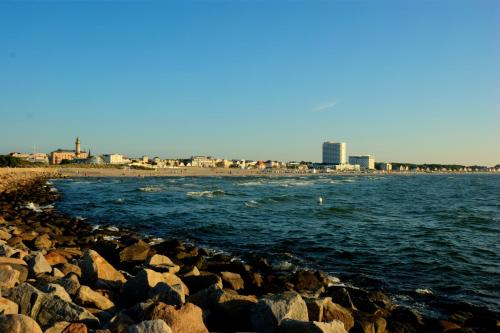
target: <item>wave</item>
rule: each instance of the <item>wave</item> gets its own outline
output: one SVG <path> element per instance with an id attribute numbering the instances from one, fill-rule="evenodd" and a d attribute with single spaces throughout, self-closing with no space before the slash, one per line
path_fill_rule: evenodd
<path id="1" fill-rule="evenodd" d="M 28 202 L 25 206 L 25 208 L 29 209 L 36 212 L 42 212 L 42 210 L 39 206 L 39 205 L 32 202 Z"/>
<path id="2" fill-rule="evenodd" d="M 433 295 L 433 293 L 430 289 L 424 288 L 418 288 L 414 291 L 417 293 L 421 295 Z"/>
<path id="3" fill-rule="evenodd" d="M 136 190 L 143 192 L 159 192 L 163 189 L 157 186 L 143 186 L 145 187 L 140 187 Z"/>
<path id="4" fill-rule="evenodd" d="M 250 200 L 249 202 L 245 202 L 245 206 L 252 208 L 259 206 L 259 203 L 258 202 L 254 200 Z"/>
<path id="5" fill-rule="evenodd" d="M 187 192 L 186 195 L 190 197 L 208 197 L 210 198 L 216 196 L 221 196 L 225 195 L 225 192 L 222 190 L 215 190 L 211 191 L 195 191 Z"/>

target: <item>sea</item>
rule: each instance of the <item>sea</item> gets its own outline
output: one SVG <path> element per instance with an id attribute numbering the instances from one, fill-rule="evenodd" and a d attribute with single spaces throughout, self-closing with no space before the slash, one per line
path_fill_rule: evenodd
<path id="1" fill-rule="evenodd" d="M 449 302 L 463 302 L 500 312 L 500 175 L 483 174 L 414 174 L 388 175 L 337 175 L 214 177 L 85 178 L 53 180 L 54 185 L 64 196 L 57 204 L 58 209 L 73 216 L 84 218 L 94 225 L 132 229 L 144 235 L 162 239 L 178 239 L 244 259 L 250 254 L 265 256 L 276 269 L 291 270 L 302 268 L 322 270 L 348 284 L 385 292 L 398 304 L 409 305 L 422 312 L 433 315 L 431 304 L 437 299 Z"/>

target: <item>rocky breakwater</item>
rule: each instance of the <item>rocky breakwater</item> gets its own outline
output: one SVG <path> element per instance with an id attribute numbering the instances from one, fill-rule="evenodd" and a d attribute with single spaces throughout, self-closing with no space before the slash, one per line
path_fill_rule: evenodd
<path id="1" fill-rule="evenodd" d="M 182 333 L 225 332 L 347 332 L 373 333 L 394 332 L 483 332 L 498 330 L 498 318 L 491 314 L 472 313 L 467 309 L 453 312 L 447 320 L 425 318 L 412 310 L 394 305 L 385 294 L 341 285 L 323 273 L 310 271 L 282 272 L 273 270 L 265 258 L 249 257 L 244 263 L 224 255 L 214 255 L 208 251 L 173 240 L 157 243 L 128 231 L 119 231 L 114 228 L 96 229 L 83 221 L 62 215 L 49 206 L 59 197 L 41 178 L 13 191 L 3 192 L 0 197 L 0 333 L 69 333 L 73 332 L 118 333 L 144 333 L 177 332 Z"/>

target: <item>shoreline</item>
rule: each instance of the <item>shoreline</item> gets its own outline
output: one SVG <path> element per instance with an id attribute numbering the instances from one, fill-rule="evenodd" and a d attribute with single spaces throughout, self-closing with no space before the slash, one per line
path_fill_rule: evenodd
<path id="1" fill-rule="evenodd" d="M 152 240 L 126 230 L 118 230 L 112 226 L 97 230 L 87 222 L 62 215 L 50 207 L 60 196 L 46 185 L 46 179 L 54 175 L 45 173 L 30 174 L 19 172 L 16 180 L 11 179 L 0 199 L 0 231 L 7 240 L 0 241 L 0 271 L 14 259 L 20 260 L 12 268 L 19 272 L 18 281 L 9 288 L 2 289 L 0 307 L 4 298 L 19 305 L 17 312 L 30 315 L 44 328 L 54 326 L 54 321 L 40 321 L 39 317 L 30 312 L 30 308 L 18 295 L 27 293 L 51 295 L 47 286 L 51 284 L 62 285 L 69 297 L 64 307 L 78 307 L 80 317 L 76 319 L 68 314 L 69 322 L 83 322 L 88 329 L 104 328 L 112 332 L 119 331 L 117 327 L 126 323 L 130 327 L 144 320 L 163 320 L 177 332 L 205 332 L 209 331 L 306 332 L 318 328 L 323 332 L 404 332 L 440 332 L 450 328 L 473 328 L 472 332 L 486 332 L 498 327 L 499 315 L 484 309 L 457 304 L 451 305 L 449 318 L 443 319 L 426 318 L 407 308 L 393 304 L 385 294 L 337 284 L 321 271 L 309 271 L 285 272 L 273 270 L 265 258 L 249 256 L 245 263 L 236 261 L 225 255 L 215 255 L 204 249 L 174 240 L 167 240 L 157 244 L 149 244 Z M 172 319 L 176 315 L 180 318 L 188 312 L 196 324 L 196 329 L 188 329 Z M 101 300 L 100 304 L 85 298 L 81 288 L 66 290 L 69 279 L 88 288 L 82 288 L 94 297 Z M 279 306 L 294 307 L 302 311 L 289 310 L 287 319 L 281 318 L 274 309 Z M 36 271 L 44 260 L 48 262 L 43 272 Z M 28 201 L 37 205 L 26 209 Z M 25 282 L 21 283 L 21 274 L 26 273 Z M 144 295 L 135 293 L 136 288 L 144 291 Z M 114 305 L 103 310 L 104 304 Z M 101 265 L 104 259 L 109 265 Z"/>

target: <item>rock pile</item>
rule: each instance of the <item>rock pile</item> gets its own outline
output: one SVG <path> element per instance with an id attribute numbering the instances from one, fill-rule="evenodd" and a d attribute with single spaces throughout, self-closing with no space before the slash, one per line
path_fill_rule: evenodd
<path id="1" fill-rule="evenodd" d="M 273 271 L 264 258 L 251 258 L 244 264 L 224 255 L 212 255 L 206 250 L 171 240 L 156 244 L 129 231 L 117 231 L 112 228 L 94 229 L 85 222 L 62 215 L 52 208 L 40 209 L 29 208 L 28 202 L 42 208 L 58 199 L 57 194 L 46 186 L 42 178 L 15 191 L 4 192 L 0 196 L 0 333 L 68 333 L 72 332 L 117 333 L 151 333 L 258 332 L 378 333 L 391 332 L 476 332 L 499 331 L 499 314 L 467 308 L 450 310 L 450 316 L 444 320 L 425 318 L 412 310 L 392 304 L 386 294 L 333 284 L 327 274 L 302 270 L 288 274 Z"/>

